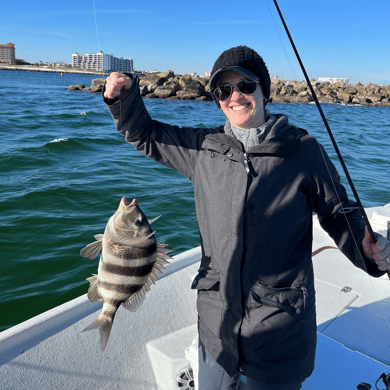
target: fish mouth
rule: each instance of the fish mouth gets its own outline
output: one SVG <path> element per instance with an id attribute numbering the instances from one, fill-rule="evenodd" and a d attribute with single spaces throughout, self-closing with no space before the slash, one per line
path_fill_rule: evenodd
<path id="1" fill-rule="evenodd" d="M 129 206 L 130 207 L 134 207 L 138 205 L 137 202 L 136 198 L 133 199 L 131 203 L 128 203 L 127 199 L 124 196 L 122 199 L 123 204 L 127 207 Z"/>

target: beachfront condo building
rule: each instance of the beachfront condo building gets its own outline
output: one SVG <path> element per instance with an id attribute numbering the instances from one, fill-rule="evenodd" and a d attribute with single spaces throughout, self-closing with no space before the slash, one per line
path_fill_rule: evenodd
<path id="1" fill-rule="evenodd" d="M 81 67 L 87 69 L 93 69 L 100 72 L 114 72 L 112 71 L 133 72 L 133 60 L 131 59 L 117 58 L 112 55 L 104 54 L 102 50 L 97 53 L 80 55 L 79 53 L 72 54 L 72 67 Z"/>
<path id="2" fill-rule="evenodd" d="M 332 84 L 337 82 L 341 82 L 347 85 L 349 84 L 349 79 L 345 78 L 336 78 L 324 77 L 320 77 L 319 76 L 318 81 L 322 83 L 323 82 L 330 82 Z"/>
<path id="3" fill-rule="evenodd" d="M 14 64 L 16 63 L 15 56 L 15 45 L 12 43 L 8 43 L 6 44 L 0 44 L 0 63 L 5 63 Z"/>

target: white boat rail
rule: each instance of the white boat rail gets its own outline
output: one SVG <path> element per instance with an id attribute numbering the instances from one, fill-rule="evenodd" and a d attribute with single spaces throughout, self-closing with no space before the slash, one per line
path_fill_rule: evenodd
<path id="1" fill-rule="evenodd" d="M 103 303 L 93 303 L 84 295 L 0 333 L 0 390 L 7 390 L 69 390 L 77 389 L 94 390 L 98 389 L 165 390 L 183 389 L 183 380 L 188 380 L 187 389 L 193 389 L 192 370 L 196 373 L 196 343 L 192 342 L 196 336 L 197 313 L 196 308 L 196 291 L 190 289 L 191 283 L 198 270 L 202 250 L 198 247 L 177 255 L 148 294 L 146 300 L 135 314 L 120 308 L 116 316 L 107 349 L 101 354 L 98 331 L 80 332 L 95 319 Z M 390 374 L 390 283 L 387 277 L 371 278 L 350 263 L 339 250 L 325 250 L 313 258 L 317 307 L 317 322 L 318 340 L 315 372 L 304 383 L 303 390 L 355 389 L 360 382 L 370 383 L 373 389 L 376 381 L 382 373 Z M 366 211 L 374 230 L 386 236 L 387 222 L 390 218 L 390 204 L 382 207 L 371 208 Z M 313 227 L 314 233 L 313 250 L 334 244 L 315 218 Z"/>
<path id="2" fill-rule="evenodd" d="M 71 326 L 87 316 L 101 309 L 102 307 L 102 302 L 90 302 L 86 294 L 79 297 L 10 328 L 0 333 L 0 366 L 10 361 L 16 357 L 37 345 L 41 342 Z M 201 251 L 200 246 L 177 255 L 173 257 L 173 261 L 165 267 L 166 269 L 164 273 L 160 275 L 159 279 L 162 279 L 195 263 L 200 261 Z"/>

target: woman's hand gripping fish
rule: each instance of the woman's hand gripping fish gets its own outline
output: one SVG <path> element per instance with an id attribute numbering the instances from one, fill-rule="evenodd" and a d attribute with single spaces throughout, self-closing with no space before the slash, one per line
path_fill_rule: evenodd
<path id="1" fill-rule="evenodd" d="M 123 197 L 117 210 L 107 223 L 104 234 L 95 235 L 96 241 L 82 249 L 80 253 L 82 257 L 93 259 L 102 251 L 97 274 L 87 279 L 90 283 L 88 294 L 89 300 L 93 302 L 103 300 L 103 308 L 98 318 L 82 331 L 99 329 L 100 337 L 100 346 L 102 353 L 106 347 L 116 312 L 121 304 L 129 311 L 136 311 L 144 301 L 146 293 L 150 290 L 150 286 L 156 281 L 171 257 L 167 253 L 173 251 L 165 248 L 167 244 L 157 242 L 151 229 L 150 224 L 158 218 L 148 221 L 138 205 L 135 198 L 130 204 Z"/>

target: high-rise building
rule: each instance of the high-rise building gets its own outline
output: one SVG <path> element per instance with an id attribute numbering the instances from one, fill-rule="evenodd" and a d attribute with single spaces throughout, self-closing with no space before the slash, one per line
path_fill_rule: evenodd
<path id="1" fill-rule="evenodd" d="M 75 53 L 72 56 L 72 67 L 81 67 L 87 69 L 93 69 L 99 72 L 121 71 L 126 72 L 133 72 L 133 60 L 131 59 L 117 58 L 112 55 L 104 54 L 102 50 L 97 53 L 80 55 L 81 54 Z"/>
<path id="2" fill-rule="evenodd" d="M 15 45 L 12 43 L 8 43 L 6 44 L 0 44 L 0 63 L 5 63 L 14 64 L 16 63 L 15 58 Z"/>
<path id="3" fill-rule="evenodd" d="M 349 84 L 349 79 L 345 78 L 337 78 L 323 77 L 319 77 L 318 80 L 320 82 L 330 82 L 332 84 L 337 82 L 341 82 L 347 85 Z"/>

